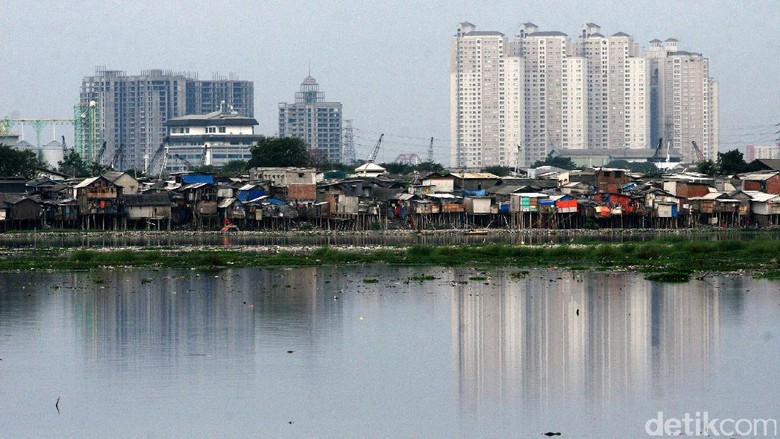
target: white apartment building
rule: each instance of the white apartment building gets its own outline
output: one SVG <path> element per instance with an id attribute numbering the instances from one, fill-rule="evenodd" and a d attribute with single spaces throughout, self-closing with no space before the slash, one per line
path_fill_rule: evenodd
<path id="1" fill-rule="evenodd" d="M 576 52 L 587 60 L 588 147 L 598 149 L 649 148 L 649 128 L 647 115 L 648 95 L 646 64 L 642 58 L 638 58 L 638 46 L 628 34 L 619 32 L 607 37 L 600 33 L 601 27 L 593 23 L 586 23 L 576 43 Z"/>
<path id="2" fill-rule="evenodd" d="M 699 160 L 691 142 L 696 142 L 706 158 L 716 160 L 718 148 L 718 84 L 709 77 L 709 61 L 700 54 L 678 51 L 676 40 L 652 40 L 650 50 L 641 57 L 638 45 L 629 34 L 619 32 L 606 37 L 597 24 L 587 23 L 574 43 L 561 31 L 542 31 L 533 23 L 522 23 L 517 37 L 509 38 L 496 31 L 478 31 L 472 23 L 462 22 L 451 44 L 451 166 L 461 168 L 478 168 L 492 165 L 511 166 L 526 166 L 543 159 L 553 150 L 602 149 L 643 149 L 655 147 L 659 137 L 670 140 L 672 146 L 689 162 Z"/>
<path id="3" fill-rule="evenodd" d="M 650 112 L 653 128 L 652 136 L 655 143 L 659 137 L 664 138 L 664 143 L 670 142 L 671 146 L 679 151 L 684 161 L 695 162 L 701 159 L 717 160 L 719 141 L 718 106 L 718 85 L 709 75 L 709 60 L 700 54 L 678 50 L 678 40 L 670 38 L 665 41 L 652 40 L 650 48 L 645 55 L 649 62 L 650 76 L 651 108 Z M 703 156 L 701 158 L 692 146 L 696 143 Z"/>
<path id="4" fill-rule="evenodd" d="M 492 31 L 477 31 L 473 23 L 461 22 L 451 42 L 450 78 L 451 88 L 451 142 L 450 165 L 457 168 L 480 168 L 493 165 L 516 166 L 517 145 L 522 127 L 522 99 L 520 85 L 522 72 L 520 60 L 507 54 L 507 40 L 503 33 Z"/>
<path id="5" fill-rule="evenodd" d="M 521 26 L 518 40 L 525 67 L 525 139 L 522 146 L 523 152 L 521 161 L 526 166 L 538 160 L 543 160 L 553 149 L 584 149 L 587 143 L 586 92 L 586 67 L 584 58 L 573 56 L 572 46 L 567 35 L 557 31 L 540 31 L 534 23 L 526 23 Z"/>

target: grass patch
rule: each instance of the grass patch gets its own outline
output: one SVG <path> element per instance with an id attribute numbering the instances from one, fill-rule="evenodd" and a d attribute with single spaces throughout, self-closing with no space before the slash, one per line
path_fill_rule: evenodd
<path id="1" fill-rule="evenodd" d="M 645 275 L 645 279 L 650 281 L 672 283 L 684 283 L 689 281 L 691 277 L 691 273 L 682 271 L 671 271 L 667 272 L 663 272 L 649 273 Z"/>
<path id="2" fill-rule="evenodd" d="M 379 280 L 375 278 L 365 278 L 367 279 L 363 279 L 363 283 L 370 284 L 375 284 L 379 282 Z"/>
<path id="3" fill-rule="evenodd" d="M 205 249 L 182 247 L 170 249 L 100 251 L 87 249 L 42 248 L 6 251 L 0 256 L 0 270 L 28 269 L 52 269 L 56 270 L 91 269 L 102 267 L 154 267 L 216 269 L 227 267 L 261 267 L 370 264 L 441 266 L 530 267 L 592 268 L 628 268 L 651 273 L 697 271 L 728 271 L 742 269 L 767 269 L 777 271 L 780 258 L 780 240 L 767 239 L 746 241 L 732 240 L 711 241 L 693 238 L 686 240 L 676 237 L 671 239 L 624 243 L 610 243 L 596 242 L 561 245 L 515 245 L 496 243 L 486 244 L 438 245 L 413 245 L 408 247 L 350 250 L 323 246 L 306 252 L 296 251 L 272 253 L 251 252 L 228 249 Z"/>
<path id="4" fill-rule="evenodd" d="M 437 278 L 431 275 L 415 275 L 417 276 L 412 276 L 408 278 L 408 280 L 413 281 L 421 281 L 419 282 L 426 281 L 434 280 Z"/>
<path id="5" fill-rule="evenodd" d="M 510 277 L 517 279 L 522 279 L 527 277 L 530 273 L 529 271 L 525 270 L 520 270 L 522 271 L 517 271 L 510 273 Z"/>

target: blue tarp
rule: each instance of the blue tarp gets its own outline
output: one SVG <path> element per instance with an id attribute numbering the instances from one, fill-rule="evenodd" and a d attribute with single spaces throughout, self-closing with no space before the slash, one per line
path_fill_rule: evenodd
<path id="1" fill-rule="evenodd" d="M 538 202 L 539 205 L 546 206 L 550 206 L 554 205 L 554 201 L 550 199 L 539 199 Z"/>
<path id="2" fill-rule="evenodd" d="M 462 194 L 463 196 L 472 197 L 483 197 L 487 195 L 487 194 L 486 190 L 468 190 L 464 189 L 462 190 Z"/>
<path id="3" fill-rule="evenodd" d="M 237 198 L 241 201 L 253 200 L 266 194 L 265 190 L 261 187 L 257 187 L 249 190 L 239 190 Z"/>
<path id="4" fill-rule="evenodd" d="M 266 201 L 269 203 L 277 205 L 285 205 L 286 203 L 286 202 L 280 199 L 270 197 L 272 198 L 268 198 L 264 201 Z"/>
<path id="5" fill-rule="evenodd" d="M 210 175 L 200 174 L 183 174 L 180 176 L 183 184 L 195 184 L 199 183 L 214 184 L 215 182 L 214 176 Z"/>

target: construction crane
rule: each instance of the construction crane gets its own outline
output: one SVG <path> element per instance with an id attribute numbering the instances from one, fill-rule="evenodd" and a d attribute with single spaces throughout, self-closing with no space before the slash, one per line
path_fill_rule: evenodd
<path id="1" fill-rule="evenodd" d="M 184 163 L 187 167 L 187 171 L 192 171 L 195 167 L 191 162 L 183 157 L 177 153 L 175 153 L 174 156 L 176 159 Z"/>
<path id="2" fill-rule="evenodd" d="M 697 141 L 692 141 L 692 146 L 695 152 L 698 161 L 701 162 L 707 161 L 703 153 L 699 148 L 696 142 Z"/>
<path id="3" fill-rule="evenodd" d="M 149 162 L 147 167 L 144 171 L 145 174 L 149 175 L 153 173 L 156 167 L 158 162 L 162 159 L 165 151 L 164 143 L 161 143 L 158 148 L 153 155 Z M 164 170 L 165 166 L 164 160 L 161 167 L 160 174 Z"/>
<path id="4" fill-rule="evenodd" d="M 111 161 L 111 165 L 112 169 L 119 170 L 123 170 L 125 156 L 124 155 L 124 144 L 120 144 L 118 150 L 114 154 Z"/>
<path id="5" fill-rule="evenodd" d="M 660 157 L 660 153 L 663 145 L 663 138 L 659 138 L 658 141 L 658 145 L 657 145 L 653 156 L 651 161 L 659 161 Z"/>
<path id="6" fill-rule="evenodd" d="M 105 155 L 107 143 L 108 142 L 104 141 L 103 142 L 100 149 L 97 154 L 96 158 L 95 163 L 102 165 L 102 160 L 104 155 Z"/>
<path id="7" fill-rule="evenodd" d="M 382 133 L 379 138 L 370 155 L 367 161 L 371 163 L 375 162 L 376 158 L 377 158 L 384 134 Z"/>

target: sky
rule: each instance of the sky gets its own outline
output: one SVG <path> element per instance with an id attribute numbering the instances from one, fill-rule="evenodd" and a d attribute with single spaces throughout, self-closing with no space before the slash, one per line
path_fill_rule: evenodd
<path id="1" fill-rule="evenodd" d="M 254 81 L 256 132 L 274 136 L 278 131 L 278 102 L 294 102 L 294 94 L 310 70 L 328 101 L 342 101 L 344 118 L 353 120 L 357 157 L 366 159 L 381 133 L 385 135 L 378 161 L 393 161 L 398 154 L 414 152 L 425 158 L 430 137 L 434 137 L 434 160 L 447 164 L 449 141 L 449 46 L 459 22 L 470 21 L 480 30 L 496 30 L 513 37 L 523 22 L 533 22 L 543 30 L 559 30 L 575 38 L 587 21 L 599 24 L 606 35 L 621 31 L 632 35 L 644 50 L 651 39 L 678 38 L 681 50 L 699 52 L 710 59 L 711 76 L 720 83 L 721 151 L 753 144 L 773 144 L 780 125 L 780 0 L 663 0 L 519 1 L 513 2 L 432 0 L 424 2 L 402 2 L 386 0 L 343 1 L 235 0 L 231 1 L 87 0 L 4 0 L 0 1 L 0 117 L 25 118 L 71 117 L 83 76 L 93 75 L 98 65 L 132 74 L 155 68 L 197 72 L 200 79 L 210 79 L 214 73 L 236 73 L 241 79 Z M 53 135 L 47 129 L 42 142 L 52 141 Z"/>

